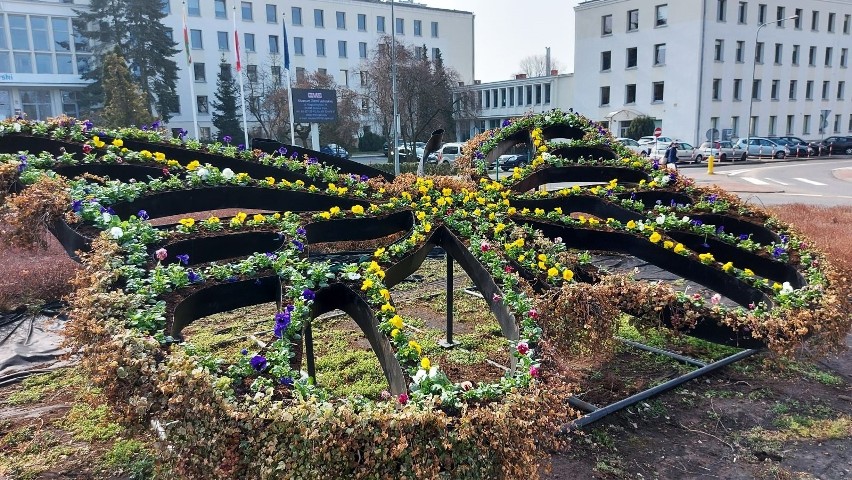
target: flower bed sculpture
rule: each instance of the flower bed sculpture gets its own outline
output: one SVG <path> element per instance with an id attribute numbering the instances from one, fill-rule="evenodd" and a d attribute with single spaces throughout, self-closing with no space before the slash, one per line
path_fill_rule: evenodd
<path id="1" fill-rule="evenodd" d="M 186 477 L 341 478 L 379 478 L 403 472 L 426 478 L 536 477 L 537 450 L 558 441 L 550 434 L 572 414 L 564 401 L 569 390 L 553 371 L 561 357 L 609 344 L 620 311 L 647 325 L 665 325 L 716 342 L 748 347 L 762 345 L 789 354 L 805 341 L 824 349 L 835 348 L 851 324 L 844 284 L 829 263 L 789 226 L 721 191 L 695 187 L 689 179 L 629 154 L 596 124 L 573 112 L 554 111 L 517 119 L 467 142 L 454 177 L 396 177 L 358 164 L 284 146 L 268 152 L 165 138 L 159 129 L 96 130 L 90 123 L 67 118 L 46 122 L 11 121 L 0 125 L 0 185 L 12 188 L 4 209 L 11 239 L 32 244 L 34 224 L 44 221 L 72 255 L 81 255 L 85 267 L 71 299 L 69 341 L 112 403 L 134 421 L 151 424 L 170 447 L 164 451 Z M 416 271 L 433 246 L 440 246 L 470 275 L 499 324 L 506 343 L 509 371 L 497 383 L 452 380 L 423 351 L 413 330 L 396 311 L 391 288 Z M 383 398 L 333 398 L 314 382 L 311 323 L 320 314 L 341 308 L 357 323 L 380 363 L 388 388 Z M 228 360 L 197 353 L 182 337 L 183 328 L 205 315 L 272 301 L 279 307 L 256 347 Z M 590 262 L 589 249 L 633 255 L 711 289 L 707 295 L 686 293 L 664 283 L 635 281 L 629 275 L 607 274 Z M 392 239 L 358 261 L 314 260 L 306 254 L 306 245 Z M 486 176 L 485 165 L 520 142 L 535 152 L 532 163 L 497 182 Z M 192 212 L 229 208 L 248 210 L 227 218 L 192 216 Z M 151 219 L 183 215 L 177 224 L 152 226 Z M 545 189 L 563 181 L 575 185 Z"/>

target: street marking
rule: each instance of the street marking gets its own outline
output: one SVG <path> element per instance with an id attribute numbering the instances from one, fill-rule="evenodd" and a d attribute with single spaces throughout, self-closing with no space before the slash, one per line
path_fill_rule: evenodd
<path id="1" fill-rule="evenodd" d="M 777 183 L 781 185 L 785 185 L 786 186 L 791 184 L 787 183 L 771 178 L 765 177 L 766 180 Z"/>
<path id="2" fill-rule="evenodd" d="M 826 186 L 827 184 L 810 180 L 803 178 L 795 177 L 794 179 L 799 181 L 813 185 L 820 186 Z"/>
<path id="3" fill-rule="evenodd" d="M 739 169 L 735 170 L 731 170 L 722 172 L 724 174 L 729 176 L 733 176 L 737 175 L 741 173 L 747 172 L 752 169 Z"/>
<path id="4" fill-rule="evenodd" d="M 769 185 L 769 183 L 759 179 L 751 177 L 738 177 L 741 178 L 741 179 L 756 185 Z"/>
<path id="5" fill-rule="evenodd" d="M 823 195 L 819 194 L 814 194 L 796 193 L 782 193 L 783 195 L 794 196 L 816 197 L 823 197 Z"/>

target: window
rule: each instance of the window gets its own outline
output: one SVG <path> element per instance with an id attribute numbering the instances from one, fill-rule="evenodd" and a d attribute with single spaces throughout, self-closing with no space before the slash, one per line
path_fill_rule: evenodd
<path id="1" fill-rule="evenodd" d="M 188 16 L 201 16 L 200 7 L 200 0 L 188 0 L 187 3 Z"/>
<path id="2" fill-rule="evenodd" d="M 738 63 L 743 63 L 744 61 L 744 54 L 745 42 L 743 41 L 737 41 L 736 46 L 735 61 Z"/>
<path id="3" fill-rule="evenodd" d="M 340 71 L 341 77 L 343 81 L 342 83 L 347 87 L 349 87 L 349 79 L 348 70 L 342 69 Z"/>
<path id="4" fill-rule="evenodd" d="M 301 26 L 302 24 L 302 11 L 301 7 L 291 7 L 291 11 L 292 23 L 295 27 L 296 25 Z"/>
<path id="5" fill-rule="evenodd" d="M 359 73 L 360 81 L 360 85 L 363 86 L 367 86 L 367 81 L 368 77 L 366 71 L 360 71 Z"/>
<path id="6" fill-rule="evenodd" d="M 212 136 L 211 131 L 211 127 L 205 127 L 201 126 L 203 127 L 199 127 L 199 135 L 202 139 L 207 140 L 211 140 Z"/>
<path id="7" fill-rule="evenodd" d="M 57 52 L 65 52 L 70 51 L 71 40 L 70 39 L 70 32 L 68 24 L 68 19 L 53 17 L 51 20 L 54 43 L 54 47 Z M 8 48 L 6 44 L 6 38 L 4 28 L 0 25 L 0 36 L 3 36 L 0 40 L 0 48 L 4 49 Z M 3 24 L 2 19 L 0 19 L 0 24 Z"/>
<path id="8" fill-rule="evenodd" d="M 305 68 L 303 67 L 296 67 L 296 78 L 297 82 L 304 82 L 305 80 Z"/>
<path id="9" fill-rule="evenodd" d="M 277 5 L 271 4 L 266 4 L 265 8 L 266 12 L 266 21 L 269 23 L 277 23 L 277 17 L 278 19 L 277 10 Z"/>
<path id="10" fill-rule="evenodd" d="M 717 22 L 726 22 L 726 12 L 727 0 L 717 0 Z"/>
<path id="11" fill-rule="evenodd" d="M 762 42 L 758 42 L 757 44 L 756 42 L 755 53 L 755 62 L 761 64 L 763 63 L 764 53 L 764 43 Z"/>
<path id="12" fill-rule="evenodd" d="M 33 65 L 31 55 L 29 52 L 22 53 L 20 52 L 15 52 L 13 55 L 15 67 L 15 72 L 20 73 L 33 73 Z"/>
<path id="13" fill-rule="evenodd" d="M 77 97 L 78 93 L 75 91 L 59 90 L 62 106 L 62 112 L 69 116 L 79 117 L 78 99 Z"/>
<path id="14" fill-rule="evenodd" d="M 439 36 L 439 26 L 438 22 L 431 22 L 431 37 L 434 38 L 438 38 Z"/>
<path id="15" fill-rule="evenodd" d="M 813 100 L 813 93 L 814 81 L 809 79 L 806 83 L 806 100 Z"/>
<path id="16" fill-rule="evenodd" d="M 804 115 L 803 118 L 803 124 L 802 135 L 806 135 L 810 134 L 810 124 L 811 116 L 809 115 Z"/>
<path id="17" fill-rule="evenodd" d="M 602 16 L 601 29 L 601 35 L 612 35 L 612 15 L 606 15 Z"/>
<path id="18" fill-rule="evenodd" d="M 605 106 L 609 105 L 610 101 L 610 87 L 608 86 L 602 86 L 604 87 L 600 87 L 600 106 Z"/>
<path id="19" fill-rule="evenodd" d="M 834 133 L 840 133 L 841 116 L 840 114 L 836 114 L 834 120 L 834 127 L 833 129 Z"/>
<path id="20" fill-rule="evenodd" d="M 54 65 L 52 55 L 49 53 L 36 53 L 35 56 L 36 73 L 43 74 L 54 74 Z"/>
<path id="21" fill-rule="evenodd" d="M 652 91 L 653 93 L 652 102 L 663 102 L 664 98 L 664 82 L 652 82 Z"/>
<path id="22" fill-rule="evenodd" d="M 627 31 L 629 32 L 633 31 L 637 31 L 639 27 L 639 9 L 636 9 L 628 11 L 627 16 Z"/>
<path id="23" fill-rule="evenodd" d="M 225 79 L 230 79 L 232 71 L 231 70 L 231 66 L 230 64 L 220 63 L 220 75 Z"/>
<path id="24" fill-rule="evenodd" d="M 316 39 L 316 55 L 319 56 L 325 56 L 325 40 L 323 39 Z"/>
<path id="25" fill-rule="evenodd" d="M 776 135 L 777 125 L 777 116 L 773 115 L 769 117 L 769 135 L 771 136 Z"/>
<path id="26" fill-rule="evenodd" d="M 771 100 L 779 100 L 779 99 L 780 80 L 772 80 L 770 96 Z"/>
<path id="27" fill-rule="evenodd" d="M 440 55 L 440 48 L 439 48 L 435 47 L 437 48 L 432 48 L 432 58 L 433 60 L 439 57 Z"/>
<path id="28" fill-rule="evenodd" d="M 197 108 L 197 112 L 200 113 L 205 114 L 209 113 L 209 106 L 208 97 L 204 95 L 201 95 L 196 97 Z"/>
<path id="29" fill-rule="evenodd" d="M 526 105 L 532 105 L 533 100 L 532 93 L 532 86 L 527 84 L 526 89 Z"/>
<path id="30" fill-rule="evenodd" d="M 847 66 L 848 52 L 848 48 L 843 48 L 841 49 L 840 60 L 840 67 L 842 68 L 846 68 Z"/>
<path id="31" fill-rule="evenodd" d="M 826 67 L 830 67 L 832 63 L 833 49 L 832 47 L 826 47 L 825 51 L 824 64 Z"/>
<path id="32" fill-rule="evenodd" d="M 760 79 L 753 79 L 751 99 L 754 100 L 760 100 L 761 81 Z"/>
<path id="33" fill-rule="evenodd" d="M 255 35 L 252 33 L 244 33 L 244 42 L 245 46 L 244 47 L 246 52 L 255 52 L 256 50 L 255 39 Z"/>
<path id="34" fill-rule="evenodd" d="M 780 43 L 776 43 L 775 46 L 775 56 L 774 63 L 779 66 L 782 62 L 782 57 L 783 45 Z"/>
<path id="35" fill-rule="evenodd" d="M 735 137 L 738 136 L 739 120 L 739 116 L 732 116 L 731 119 L 731 125 L 732 133 Z"/>
<path id="36" fill-rule="evenodd" d="M 337 11 L 336 14 L 336 25 L 338 29 L 346 29 L 346 16 L 345 12 Z"/>
<path id="37" fill-rule="evenodd" d="M 852 15 L 848 14 L 844 14 L 843 33 L 845 34 L 849 34 L 850 32 L 850 23 L 852 23 Z"/>
<path id="38" fill-rule="evenodd" d="M 501 88 L 500 91 L 500 106 L 502 107 L 506 107 L 507 99 L 507 95 L 506 88 Z"/>
<path id="39" fill-rule="evenodd" d="M 72 55 L 60 54 L 56 54 L 57 66 L 57 74 L 73 74 L 73 59 Z M 9 57 L 6 54 L 0 55 L 0 63 L 4 63 L 4 66 L 9 67 L 8 58 Z M 11 69 L 8 67 L 7 71 Z"/>
<path id="40" fill-rule="evenodd" d="M 654 47 L 654 65 L 665 65 L 665 60 L 666 44 L 656 44 Z"/>
<path id="41" fill-rule="evenodd" d="M 257 72 L 257 65 L 247 65 L 246 68 L 246 74 L 248 81 L 253 83 L 258 81 Z"/>
<path id="42" fill-rule="evenodd" d="M 834 33 L 835 29 L 835 22 L 836 14 L 834 13 L 830 13 L 828 14 L 828 18 L 827 31 L 830 33 Z"/>
<path id="43" fill-rule="evenodd" d="M 601 71 L 611 71 L 611 51 L 606 51 L 601 53 Z"/>
<path id="44" fill-rule="evenodd" d="M 759 4 L 758 7 L 758 23 L 761 24 L 766 22 L 766 16 L 767 6 L 764 4 Z"/>
<path id="45" fill-rule="evenodd" d="M 294 46 L 294 55 L 304 55 L 304 51 L 303 38 L 301 37 L 295 37 L 293 38 Z"/>
<path id="46" fill-rule="evenodd" d="M 46 17 L 30 16 L 30 23 L 33 45 L 33 49 L 37 51 L 51 51 L 48 32 L 48 22 Z"/>
<path id="47" fill-rule="evenodd" d="M 738 101 L 742 100 L 741 99 L 741 92 L 742 80 L 740 79 L 734 79 L 733 88 L 733 100 Z"/>
<path id="48" fill-rule="evenodd" d="M 247 21 L 253 21 L 253 10 L 251 2 L 241 2 L 241 8 L 242 20 Z"/>
<path id="49" fill-rule="evenodd" d="M 276 35 L 269 35 L 268 39 L 269 49 L 269 53 L 271 53 L 275 54 L 279 53 L 279 37 Z"/>
<path id="50" fill-rule="evenodd" d="M 786 126 L 785 133 L 788 135 L 792 135 L 794 131 L 794 120 L 795 116 L 793 115 L 787 115 Z"/>
<path id="51" fill-rule="evenodd" d="M 751 136 L 755 136 L 758 129 L 758 118 L 759 117 L 755 116 L 750 117 L 749 134 Z M 760 144 L 762 142 L 759 140 L 751 140 L 750 143 L 756 144 Z"/>
<path id="52" fill-rule="evenodd" d="M 380 33 L 385 33 L 386 29 L 385 28 L 385 17 L 383 16 L 377 16 L 377 32 Z"/>
<path id="53" fill-rule="evenodd" d="M 830 85 L 830 81 L 823 81 L 822 88 L 822 97 L 821 95 L 822 100 L 828 100 L 829 98 Z"/>
<path id="54" fill-rule="evenodd" d="M 515 104 L 514 97 L 515 99 L 515 88 L 511 87 L 510 86 L 508 90 L 509 96 L 509 106 L 514 106 Z"/>
<path id="55" fill-rule="evenodd" d="M 366 15 L 364 14 L 358 14 L 357 17 L 357 25 L 358 31 L 365 32 L 366 32 L 367 28 L 366 27 Z"/>
<path id="56" fill-rule="evenodd" d="M 809 50 L 809 66 L 815 66 L 816 64 L 816 59 L 817 47 L 815 46 L 811 46 Z"/>
<path id="57" fill-rule="evenodd" d="M 800 45 L 793 45 L 792 56 L 792 65 L 797 66 L 799 65 L 799 61 Z"/>
<path id="58" fill-rule="evenodd" d="M 637 67 L 638 61 L 638 47 L 632 47 L 627 49 L 626 54 L 626 68 L 633 68 Z"/>
<path id="59" fill-rule="evenodd" d="M 23 111 L 29 119 L 33 120 L 40 119 L 45 119 L 53 115 L 52 109 L 51 94 L 49 90 L 21 90 L 20 92 L 22 107 Z"/>
<path id="60" fill-rule="evenodd" d="M 657 5 L 655 8 L 655 27 L 667 26 L 667 3 L 662 5 Z"/>
<path id="61" fill-rule="evenodd" d="M 365 98 L 366 99 L 362 99 L 361 105 L 361 109 L 363 113 L 368 113 L 369 111 L 369 100 Z"/>
<path id="62" fill-rule="evenodd" d="M 716 39 L 714 49 L 714 61 L 722 62 L 723 60 L 724 40 L 720 39 Z"/>
<path id="63" fill-rule="evenodd" d="M 811 30 L 814 31 L 818 31 L 819 21 L 819 12 L 815 10 L 812 13 Z"/>
<path id="64" fill-rule="evenodd" d="M 194 75 L 194 80 L 197 82 L 206 82 L 205 63 L 193 63 Z"/>
<path id="65" fill-rule="evenodd" d="M 628 84 L 625 88 L 625 104 L 635 104 L 636 100 L 636 84 Z"/>
<path id="66" fill-rule="evenodd" d="M 404 19 L 402 18 L 396 18 L 396 23 L 395 28 L 396 34 L 402 35 L 406 34 L 404 32 Z"/>
<path id="67" fill-rule="evenodd" d="M 548 83 L 544 85 L 544 102 L 545 104 L 549 104 L 551 100 L 551 85 Z"/>
<path id="68" fill-rule="evenodd" d="M 844 99 L 845 87 L 845 81 L 838 81 L 837 88 L 837 97 L 836 95 L 837 100 L 842 100 Z"/>
<path id="69" fill-rule="evenodd" d="M 191 29 L 190 32 L 190 44 L 192 49 L 203 49 L 202 38 L 202 34 L 201 30 Z"/>
<path id="70" fill-rule="evenodd" d="M 8 15 L 9 27 L 10 31 L 12 48 L 16 50 L 30 50 L 29 33 L 27 30 L 26 17 L 22 15 Z"/>
<path id="71" fill-rule="evenodd" d="M 324 28 L 324 11 L 321 9 L 314 9 L 314 19 L 315 27 L 322 28 Z"/>
<path id="72" fill-rule="evenodd" d="M 217 33 L 218 49 L 221 51 L 229 51 L 229 32 L 218 31 Z"/>
<path id="73" fill-rule="evenodd" d="M 272 65 L 271 68 L 270 72 L 274 83 L 279 84 L 281 83 L 282 78 L 281 69 L 282 71 L 281 66 L 277 65 Z"/>
<path id="74" fill-rule="evenodd" d="M 365 42 L 359 42 L 359 58 L 364 59 L 368 58 L 367 57 L 367 43 Z"/>
<path id="75" fill-rule="evenodd" d="M 714 78 L 712 82 L 712 100 L 716 101 L 721 100 L 721 86 L 722 78 Z"/>
<path id="76" fill-rule="evenodd" d="M 779 5 L 776 9 L 776 21 L 779 22 L 775 25 L 779 28 L 783 28 L 783 21 L 782 21 L 785 17 L 785 7 Z"/>
<path id="77" fill-rule="evenodd" d="M 852 114 L 850 114 L 849 119 L 848 130 L 851 134 L 852 132 Z"/>
<path id="78" fill-rule="evenodd" d="M 225 0 L 214 0 L 214 7 L 215 17 L 221 19 L 227 19 L 227 12 L 226 7 Z"/>
<path id="79" fill-rule="evenodd" d="M 797 80 L 790 80 L 789 85 L 789 93 L 788 97 L 791 101 L 796 99 L 797 91 Z"/>
<path id="80" fill-rule="evenodd" d="M 541 104 L 542 102 L 542 89 L 541 84 L 537 84 L 536 86 L 535 84 L 535 96 L 536 94 L 535 101 L 536 104 Z"/>
<path id="81" fill-rule="evenodd" d="M 747 2 L 741 0 L 738 5 L 738 24 L 745 24 L 747 21 Z"/>
<path id="82" fill-rule="evenodd" d="M 413 23 L 413 32 L 414 36 L 422 36 L 422 22 L 419 20 L 414 20 Z"/>
<path id="83" fill-rule="evenodd" d="M 338 56 L 341 58 L 347 58 L 347 41 L 342 40 L 338 40 Z"/>

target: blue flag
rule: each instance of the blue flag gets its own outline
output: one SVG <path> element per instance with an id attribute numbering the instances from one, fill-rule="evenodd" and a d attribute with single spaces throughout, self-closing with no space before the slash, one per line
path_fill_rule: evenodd
<path id="1" fill-rule="evenodd" d="M 290 60 L 289 47 L 286 29 L 286 16 L 283 20 L 283 38 L 284 60 L 284 68 L 289 71 L 290 67 Z"/>

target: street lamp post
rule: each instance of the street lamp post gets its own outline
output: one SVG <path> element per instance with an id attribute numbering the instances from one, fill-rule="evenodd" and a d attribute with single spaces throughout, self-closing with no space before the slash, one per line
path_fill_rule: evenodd
<path id="1" fill-rule="evenodd" d="M 794 20 L 798 18 L 798 14 L 793 16 L 769 22 L 762 23 L 758 26 L 755 37 L 755 56 L 753 60 L 753 66 L 750 86 L 751 90 L 750 94 L 749 109 L 747 121 L 747 134 L 745 148 L 746 156 L 748 156 L 749 144 L 752 128 L 752 122 L 753 102 L 755 94 L 754 87 L 757 60 L 757 49 L 759 34 L 762 28 L 767 26 L 789 20 Z"/>
<path id="2" fill-rule="evenodd" d="M 392 42 L 391 46 L 392 88 L 393 124 L 393 144 L 394 174 L 399 176 L 400 170 L 398 144 L 400 123 L 398 114 L 397 87 L 396 82 L 397 78 L 397 66 L 395 32 L 394 0 L 391 0 L 391 20 Z"/>

